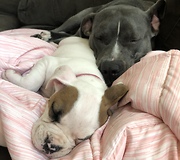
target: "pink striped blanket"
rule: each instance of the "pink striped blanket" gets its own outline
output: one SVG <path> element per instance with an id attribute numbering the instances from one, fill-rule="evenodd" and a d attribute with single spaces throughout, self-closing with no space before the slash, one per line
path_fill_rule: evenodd
<path id="1" fill-rule="evenodd" d="M 180 51 L 176 50 L 172 50 L 167 52 L 158 51 L 149 53 L 138 63 L 133 66 L 115 81 L 114 84 L 121 81 L 129 87 L 129 92 L 117 105 L 117 110 L 109 119 L 107 123 L 96 131 L 90 139 L 84 141 L 78 145 L 67 155 L 56 160 L 105 160 L 130 160 L 134 159 L 141 160 L 157 160 L 161 159 L 166 160 L 175 160 L 180 159 L 180 83 Z M 0 146 L 7 146 L 13 160 L 48 160 L 48 158 L 34 148 L 31 141 L 31 129 L 33 124 L 43 112 L 46 99 L 38 94 L 17 86 L 0 78 Z M 40 32 L 39 30 L 27 29 L 18 29 L 0 33 L 0 74 L 4 69 L 11 68 L 24 72 L 32 67 L 34 63 L 45 55 L 49 55 L 53 53 L 56 48 L 52 45 L 40 40 L 28 36 Z"/>

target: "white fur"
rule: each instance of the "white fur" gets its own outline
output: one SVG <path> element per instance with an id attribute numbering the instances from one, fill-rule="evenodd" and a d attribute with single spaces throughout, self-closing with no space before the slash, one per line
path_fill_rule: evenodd
<path id="1" fill-rule="evenodd" d="M 52 77 L 56 77 L 59 75 L 54 75 L 55 71 L 63 66 L 67 66 L 71 68 L 74 74 L 77 75 L 83 73 L 89 73 L 97 75 L 99 78 L 103 80 L 103 78 L 96 65 L 95 66 L 96 61 L 94 57 L 93 52 L 90 48 L 88 42 L 88 40 L 77 37 L 71 37 L 65 39 L 59 44 L 59 48 L 56 50 L 52 56 L 46 56 L 36 63 L 30 71 L 31 72 L 26 72 L 25 74 L 21 75 L 15 71 L 10 69 L 2 73 L 2 78 L 7 80 L 17 85 L 22 87 L 36 92 L 40 90 L 42 95 L 49 97 L 53 94 L 51 91 L 47 90 L 47 84 L 51 79 Z M 49 88 L 53 87 L 54 86 L 49 86 Z"/>

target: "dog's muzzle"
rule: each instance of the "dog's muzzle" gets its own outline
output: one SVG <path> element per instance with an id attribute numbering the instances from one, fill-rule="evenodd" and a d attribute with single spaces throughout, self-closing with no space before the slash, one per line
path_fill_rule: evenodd
<path id="1" fill-rule="evenodd" d="M 105 60 L 101 62 L 99 68 L 99 69 L 101 72 L 103 76 L 108 87 L 110 87 L 112 84 L 114 80 L 115 80 L 127 70 L 127 68 L 125 62 L 124 62 L 121 60 L 115 60 L 113 61 L 109 60 Z"/>
<path id="2" fill-rule="evenodd" d="M 47 123 L 43 124 L 45 122 L 40 121 L 34 125 L 32 131 L 32 141 L 35 147 L 40 151 L 44 153 L 50 158 L 55 158 L 64 156 L 68 154 L 75 146 L 75 142 L 72 138 L 70 134 L 64 132 L 62 129 L 51 123 Z"/>
<path id="3" fill-rule="evenodd" d="M 47 136 L 44 141 L 44 144 L 42 146 L 43 152 L 44 152 L 48 155 L 49 154 L 53 154 L 51 153 L 57 152 L 63 149 L 63 147 L 56 145 L 52 144 L 50 139 L 49 136 Z"/>

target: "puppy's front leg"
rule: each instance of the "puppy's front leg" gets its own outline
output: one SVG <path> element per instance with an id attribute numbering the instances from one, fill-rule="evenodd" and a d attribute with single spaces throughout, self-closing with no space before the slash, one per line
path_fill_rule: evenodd
<path id="1" fill-rule="evenodd" d="M 10 69 L 6 70 L 2 73 L 2 78 L 17 85 L 32 91 L 37 92 L 42 85 L 45 79 L 46 73 L 46 65 L 43 60 L 40 60 L 39 62 L 35 64 L 29 72 L 22 74 L 22 75 L 14 70 Z"/>

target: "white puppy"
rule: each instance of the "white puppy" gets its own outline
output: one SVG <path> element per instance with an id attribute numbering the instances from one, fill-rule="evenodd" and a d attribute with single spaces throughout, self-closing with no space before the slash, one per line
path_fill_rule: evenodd
<path id="1" fill-rule="evenodd" d="M 95 64 L 95 59 L 93 55 L 93 51 L 89 48 L 88 40 L 76 37 L 70 37 L 72 38 L 67 38 L 62 41 L 59 45 L 58 49 L 50 56 L 46 56 L 36 63 L 31 70 L 21 75 L 15 71 L 10 69 L 2 73 L 2 78 L 3 78 L 17 85 L 35 92 L 39 91 L 43 96 L 50 97 L 55 91 L 59 89 L 60 85 L 57 78 L 61 78 L 65 83 L 69 84 L 74 83 L 75 78 L 82 79 L 82 77 L 88 79 L 89 83 L 99 83 L 99 81 L 94 81 L 94 79 L 99 79 L 102 83 L 103 79 L 102 76 Z M 99 87 L 106 88 L 106 86 L 103 82 Z M 57 82 L 56 86 L 54 84 Z"/>
<path id="2" fill-rule="evenodd" d="M 36 63 L 29 72 L 21 75 L 13 70 L 7 70 L 2 74 L 3 78 L 13 83 L 33 91 L 38 92 L 47 97 L 49 97 L 45 107 L 45 111 L 41 117 L 37 121 L 34 125 L 32 131 L 32 140 L 35 147 L 46 154 L 49 158 L 55 158 L 63 156 L 69 153 L 75 146 L 75 145 L 91 136 L 97 128 L 104 124 L 108 117 L 107 110 L 121 98 L 128 91 L 127 87 L 122 84 L 107 88 L 102 76 L 96 65 L 96 62 L 93 53 L 88 44 L 88 40 L 77 37 L 71 37 L 63 40 L 59 45 L 59 47 L 52 56 L 46 56 Z"/>

